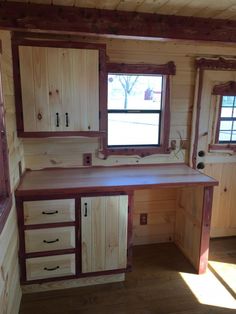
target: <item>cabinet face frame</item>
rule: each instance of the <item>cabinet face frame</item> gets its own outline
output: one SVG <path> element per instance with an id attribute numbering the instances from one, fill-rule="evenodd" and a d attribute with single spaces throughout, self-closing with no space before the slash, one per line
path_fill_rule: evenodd
<path id="1" fill-rule="evenodd" d="M 62 40 L 51 40 L 29 39 L 13 36 L 12 39 L 12 47 L 13 69 L 13 75 L 15 95 L 16 117 L 17 129 L 17 133 L 19 137 L 33 138 L 40 137 L 53 137 L 76 136 L 97 137 L 101 135 L 104 131 L 101 124 L 100 115 L 101 108 L 106 104 L 106 45 L 104 44 L 87 43 L 79 42 L 74 42 Z M 24 130 L 23 109 L 21 84 L 20 69 L 19 46 L 24 46 L 56 48 L 63 48 L 82 49 L 97 50 L 99 57 L 99 79 L 98 77 L 99 85 L 99 110 L 98 114 L 99 124 L 99 131 L 39 131 L 29 132 Z"/>
<path id="2" fill-rule="evenodd" d="M 63 280 L 86 277 L 115 274 L 131 271 L 132 267 L 132 247 L 133 243 L 132 236 L 132 220 L 133 198 L 133 192 L 118 191 L 118 192 L 81 193 L 72 193 L 60 196 L 60 199 L 75 199 L 75 222 L 69 222 L 51 223 L 36 225 L 24 225 L 24 214 L 23 203 L 27 201 L 57 200 L 59 199 L 58 195 L 52 196 L 37 196 L 37 191 L 34 196 L 16 197 L 16 202 L 19 237 L 19 251 L 20 275 L 21 284 L 27 284 L 40 283 Z M 127 242 L 127 266 L 125 269 L 121 269 L 87 273 L 82 274 L 81 255 L 81 198 L 84 197 L 109 196 L 117 196 L 119 195 L 128 195 L 128 219 Z M 55 251 L 51 251 L 31 253 L 26 253 L 25 246 L 25 230 L 60 227 L 65 227 L 71 226 L 75 226 L 75 249 L 68 249 Z M 26 259 L 29 258 L 58 255 L 64 255 L 67 254 L 75 254 L 75 275 L 71 276 L 47 278 L 27 281 L 26 270 Z"/>

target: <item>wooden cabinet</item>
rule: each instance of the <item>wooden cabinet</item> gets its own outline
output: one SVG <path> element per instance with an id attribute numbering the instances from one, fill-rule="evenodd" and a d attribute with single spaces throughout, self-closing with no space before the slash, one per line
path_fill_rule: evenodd
<path id="1" fill-rule="evenodd" d="M 104 85 L 105 45 L 41 41 L 25 41 L 13 44 L 13 59 L 16 59 L 14 63 L 15 88 L 17 112 L 19 116 L 17 123 L 19 136 L 32 136 L 85 135 L 91 136 L 99 134 L 99 104 L 103 97 L 101 91 Z"/>
<path id="2" fill-rule="evenodd" d="M 83 197 L 81 201 L 81 217 L 82 225 L 81 223 L 82 249 L 82 273 L 96 272 L 117 269 L 125 269 L 127 266 L 127 240 L 128 218 L 128 195 L 122 195 L 120 196 L 88 197 Z"/>
<path id="3" fill-rule="evenodd" d="M 121 195 L 118 193 L 115 195 L 90 196 L 70 195 L 70 198 L 60 199 L 52 199 L 38 200 L 34 197 L 17 198 L 17 208 L 20 242 L 20 251 L 21 279 L 22 283 L 51 281 L 53 279 L 70 279 L 74 278 L 85 277 L 87 273 L 96 275 L 110 273 L 111 271 L 123 273 L 128 268 L 127 257 L 129 247 L 128 244 L 128 195 Z"/>

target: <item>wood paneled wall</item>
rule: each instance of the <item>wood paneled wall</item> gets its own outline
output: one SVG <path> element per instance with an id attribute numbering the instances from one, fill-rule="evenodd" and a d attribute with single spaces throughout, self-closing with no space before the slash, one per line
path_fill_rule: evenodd
<path id="1" fill-rule="evenodd" d="M 213 209 L 212 213 L 211 232 L 211 237 L 231 236 L 236 235 L 236 163 L 212 163 L 206 165 L 205 172 L 206 174 L 215 178 L 219 181 L 219 186 L 214 188 Z"/>
<path id="2" fill-rule="evenodd" d="M 84 138 L 52 139 L 24 139 L 25 158 L 26 168 L 37 169 L 48 167 L 57 167 L 82 166 L 82 153 L 92 153 L 93 157 L 93 165 L 108 165 L 146 163 L 188 162 L 188 150 L 181 148 L 180 144 L 181 139 L 185 140 L 189 143 L 191 128 L 191 122 L 195 75 L 194 61 L 197 56 L 225 55 L 233 56 L 235 51 L 233 46 L 228 46 L 208 44 L 202 44 L 167 42 L 108 39 L 87 38 L 83 37 L 79 41 L 86 41 L 98 43 L 106 43 L 107 47 L 108 62 L 138 63 L 144 63 L 163 64 L 171 60 L 175 62 L 177 70 L 176 75 L 172 78 L 171 101 L 171 119 L 170 140 L 177 140 L 177 148 L 169 155 L 155 155 L 142 158 L 134 156 L 125 157 L 117 156 L 110 157 L 105 161 L 98 152 L 99 148 L 99 142 L 97 138 L 89 139 Z"/>
<path id="3" fill-rule="evenodd" d="M 169 242 L 173 242 L 174 236 L 174 232 L 176 209 L 177 194 L 178 194 L 176 189 L 152 189 L 148 190 L 139 190 L 135 191 L 134 196 L 133 228 L 134 244 L 135 245 L 154 243 Z M 140 225 L 140 214 L 143 213 L 147 214 L 147 225 Z"/>
<path id="4" fill-rule="evenodd" d="M 15 204 L 13 206 L 5 226 L 0 236 L 0 314 L 17 314 L 19 310 L 19 306 L 21 298 L 21 290 L 19 282 L 18 251 L 18 243 Z M 4 103 L 6 112 L 5 111 L 7 136 L 9 156 L 11 187 L 13 193 L 19 178 L 18 164 L 20 160 L 24 169 L 23 147 L 22 142 L 17 137 L 16 131 L 15 112 L 14 97 L 13 80 L 12 67 L 11 48 L 10 33 L 5 31 L 0 31 L 0 39 L 2 42 L 2 55 L 0 55 L 0 62 L 2 78 Z"/>

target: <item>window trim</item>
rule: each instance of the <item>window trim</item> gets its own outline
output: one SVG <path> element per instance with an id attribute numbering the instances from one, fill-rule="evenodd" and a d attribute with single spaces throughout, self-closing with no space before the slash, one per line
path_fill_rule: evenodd
<path id="1" fill-rule="evenodd" d="M 213 87 L 212 94 L 220 97 L 219 104 L 217 119 L 215 123 L 216 123 L 215 134 L 214 139 L 214 143 L 209 145 L 209 150 L 212 151 L 217 150 L 222 151 L 229 150 L 235 152 L 236 152 L 236 144 L 235 142 L 225 143 L 220 143 L 219 140 L 219 133 L 221 117 L 221 112 L 223 96 L 235 96 L 236 98 L 236 81 L 229 81 L 227 82 L 222 84 L 216 85 Z"/>
<path id="2" fill-rule="evenodd" d="M 176 72 L 176 68 L 174 62 L 171 61 L 167 63 L 162 65 L 146 64 L 135 64 L 113 63 L 107 63 L 107 70 L 106 77 L 111 73 L 124 73 L 146 75 L 144 74 L 155 75 L 163 75 L 163 90 L 164 92 L 162 96 L 163 97 L 162 102 L 163 106 L 161 110 L 160 137 L 160 143 L 158 146 L 154 145 L 120 146 L 108 147 L 108 116 L 107 101 L 108 81 L 106 78 L 106 91 L 105 89 L 106 97 L 103 98 L 107 100 L 102 104 L 100 115 L 101 119 L 101 127 L 104 133 L 101 138 L 101 152 L 105 158 L 110 155 L 137 155 L 143 157 L 153 154 L 169 154 L 170 152 L 169 144 L 170 122 L 170 75 L 174 75 Z"/>
<path id="3" fill-rule="evenodd" d="M 1 74 L 0 77 L 0 168 L 4 171 L 1 171 L 1 181 L 3 182 L 3 186 L 0 189 L 2 195 L 0 198 L 0 235 L 2 231 L 6 222 L 12 206 L 12 198 L 10 186 L 9 168 L 8 159 L 8 148 L 7 143 L 5 123 L 4 110 L 3 98 L 2 87 Z"/>

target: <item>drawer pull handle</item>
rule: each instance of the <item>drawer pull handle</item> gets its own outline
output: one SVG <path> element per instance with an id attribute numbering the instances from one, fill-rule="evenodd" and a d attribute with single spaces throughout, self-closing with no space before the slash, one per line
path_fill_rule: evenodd
<path id="1" fill-rule="evenodd" d="M 57 239 L 49 241 L 45 240 L 43 240 L 43 242 L 49 244 L 57 242 L 59 242 L 59 241 L 58 237 Z"/>
<path id="2" fill-rule="evenodd" d="M 85 203 L 84 206 L 84 217 L 87 217 L 88 216 L 87 209 L 88 211 L 87 204 L 87 203 Z"/>
<path id="3" fill-rule="evenodd" d="M 56 211 L 48 212 L 43 211 L 42 214 L 46 215 L 50 215 L 57 214 L 58 213 L 57 209 Z"/>
<path id="4" fill-rule="evenodd" d="M 44 270 L 48 271 L 52 271 L 56 270 L 60 268 L 60 266 L 55 266 L 57 267 L 51 268 L 44 267 Z"/>

